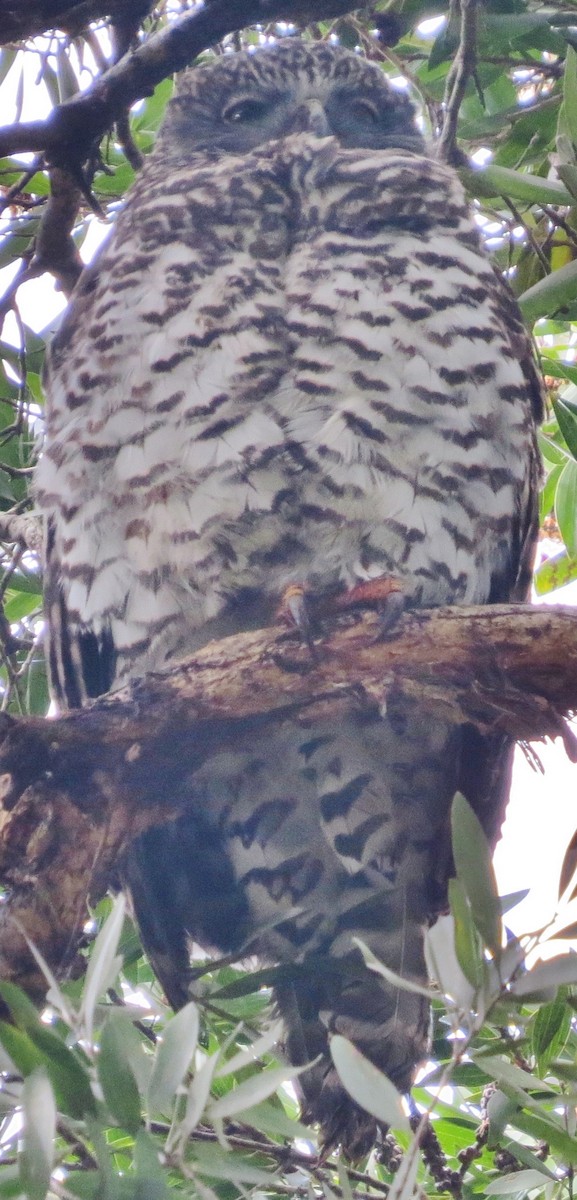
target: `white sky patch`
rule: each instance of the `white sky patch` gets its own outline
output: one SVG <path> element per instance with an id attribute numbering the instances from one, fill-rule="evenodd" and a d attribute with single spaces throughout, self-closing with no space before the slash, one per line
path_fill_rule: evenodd
<path id="1" fill-rule="evenodd" d="M 488 147 L 481 147 L 474 152 L 471 157 L 471 161 L 480 167 L 484 167 L 490 162 L 493 157 L 493 153 Z"/>
<path id="2" fill-rule="evenodd" d="M 441 31 L 443 27 L 447 23 L 447 19 L 444 15 L 430 18 L 420 23 L 416 29 L 417 36 L 425 40 L 429 40 L 435 38 Z"/>

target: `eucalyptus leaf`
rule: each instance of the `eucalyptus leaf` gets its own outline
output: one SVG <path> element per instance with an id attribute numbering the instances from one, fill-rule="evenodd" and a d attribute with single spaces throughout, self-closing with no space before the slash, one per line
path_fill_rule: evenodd
<path id="1" fill-rule="evenodd" d="M 512 1195 L 522 1195 L 531 1190 L 538 1188 L 542 1189 L 544 1182 L 544 1174 L 534 1169 L 526 1169 L 508 1174 L 490 1182 L 485 1189 L 485 1196 Z"/>
<path id="2" fill-rule="evenodd" d="M 150 1110 L 169 1114 L 173 1109 L 177 1091 L 185 1076 L 197 1046 L 199 1030 L 199 1015 L 197 1005 L 192 1001 L 186 1005 L 165 1025 L 161 1040 L 157 1046 L 154 1064 L 148 1088 L 148 1105 Z"/>
<path id="3" fill-rule="evenodd" d="M 254 1158 L 233 1151 L 227 1152 L 221 1146 L 196 1142 L 194 1148 L 194 1157 L 192 1161 L 200 1174 L 211 1179 L 229 1181 L 237 1187 L 243 1184 L 249 1186 L 270 1185 L 274 1177 L 271 1171 L 257 1165 Z"/>
<path id="4" fill-rule="evenodd" d="M 565 551 L 541 563 L 534 576 L 534 586 L 538 596 L 545 595 L 572 582 L 577 579 L 577 556 L 572 556 Z"/>
<path id="5" fill-rule="evenodd" d="M 333 1035 L 330 1044 L 331 1056 L 344 1086 L 355 1102 L 380 1121 L 394 1129 L 408 1132 L 410 1128 L 408 1118 L 403 1108 L 401 1095 L 390 1079 L 371 1062 L 347 1039 L 339 1035 Z"/>
<path id="6" fill-rule="evenodd" d="M 0 1022 L 0 1041 L 14 1063 L 26 1078 L 37 1068 L 41 1067 L 46 1071 L 55 1092 L 59 1109 L 72 1116 L 80 1119 L 95 1111 L 95 1103 L 88 1074 L 77 1056 L 52 1030 L 42 1025 L 30 1027 L 28 1031 L 19 1030 L 5 1022 Z"/>
<path id="7" fill-rule="evenodd" d="M 513 982 L 512 991 L 517 996 L 529 996 L 540 992 L 544 989 L 556 988 L 564 984 L 577 984 L 577 953 L 571 952 L 537 964 Z"/>
<path id="8" fill-rule="evenodd" d="M 110 914 L 96 938 L 91 954 L 82 997 L 81 1014 L 84 1021 L 87 1039 L 91 1042 L 95 1009 L 99 999 L 113 983 L 118 973 L 122 961 L 117 952 L 125 916 L 126 902 L 123 894 L 119 893 L 114 899 Z"/>
<path id="9" fill-rule="evenodd" d="M 168 1185 L 167 1175 L 161 1166 L 158 1148 L 150 1134 L 144 1130 L 140 1130 L 136 1136 L 134 1154 L 137 1200 L 168 1200 L 176 1194 Z"/>
<path id="10" fill-rule="evenodd" d="M 45 1070 L 38 1068 L 25 1080 L 22 1092 L 23 1122 L 23 1143 L 20 1158 L 20 1175 L 23 1187 L 30 1200 L 44 1200 L 50 1185 L 54 1159 L 54 1143 L 57 1112 L 53 1090 Z"/>
<path id="11" fill-rule="evenodd" d="M 560 396 L 553 400 L 553 408 L 558 421 L 559 427 L 566 443 L 574 458 L 577 459 L 577 405 Z"/>
<path id="12" fill-rule="evenodd" d="M 254 1062 L 270 1051 L 274 1045 L 278 1043 L 282 1036 L 283 1030 L 282 1022 L 276 1021 L 257 1039 L 245 1048 L 220 1065 L 216 1073 L 217 1076 L 224 1076 L 235 1073 L 249 1065 L 254 1065 Z"/>
<path id="13" fill-rule="evenodd" d="M 196 1127 L 204 1112 L 209 1100 L 213 1080 L 220 1057 L 220 1051 L 213 1055 L 208 1057 L 196 1071 L 192 1080 L 188 1087 L 185 1112 L 178 1131 L 180 1139 L 185 1141 Z"/>
<path id="14" fill-rule="evenodd" d="M 540 1007 L 537 1012 L 531 1028 L 532 1049 L 541 1073 L 547 1068 L 553 1059 L 562 1049 L 567 1039 L 571 1025 L 571 1015 L 564 995 L 558 995 L 553 1001 Z"/>
<path id="15" fill-rule="evenodd" d="M 273 1094 L 283 1083 L 288 1082 L 297 1077 L 306 1067 L 286 1067 L 268 1069 L 252 1076 L 218 1099 L 212 1101 L 207 1110 L 207 1115 L 210 1120 L 220 1120 L 243 1113 L 245 1109 L 261 1102 Z"/>
<path id="16" fill-rule="evenodd" d="M 474 993 L 482 987 L 484 976 L 483 951 L 479 935 L 474 923 L 465 888 L 460 879 L 450 879 L 448 894 L 451 913 L 451 917 L 455 965 L 455 976 L 450 986 L 443 985 L 444 990 L 450 994 L 465 1007 L 472 1007 Z M 449 947 L 444 954 L 448 965 L 451 961 Z M 466 1001 L 467 989 L 463 984 L 469 984 L 469 1001 Z M 460 975 L 464 977 L 461 983 Z"/>
<path id="17" fill-rule="evenodd" d="M 130 1045 L 126 1036 L 125 1021 L 117 1021 L 113 1012 L 103 1026 L 101 1035 L 98 1059 L 98 1075 L 105 1101 L 112 1114 L 123 1127 L 134 1133 L 138 1130 L 141 1122 L 141 1101 L 138 1087 L 130 1059 Z"/>
<path id="18" fill-rule="evenodd" d="M 499 196 L 506 196 L 532 204 L 569 205 L 574 204 L 574 197 L 563 185 L 554 180 L 539 177 L 493 164 L 475 171 L 468 168 L 461 169 L 460 174 L 466 187 L 476 196 L 494 197 Z"/>
<path id="19" fill-rule="evenodd" d="M 474 923 L 485 943 L 497 959 L 501 954 L 502 932 L 500 904 L 490 849 L 479 821 L 469 804 L 461 794 L 457 793 L 453 800 L 451 817 L 453 854 L 458 878 L 462 884 L 470 904 Z"/>
<path id="20" fill-rule="evenodd" d="M 546 276 L 521 294 L 517 299 L 524 317 L 528 324 L 532 324 L 541 318 L 553 316 L 568 310 L 571 305 L 577 300 L 577 261 L 573 261 L 551 274 Z"/>

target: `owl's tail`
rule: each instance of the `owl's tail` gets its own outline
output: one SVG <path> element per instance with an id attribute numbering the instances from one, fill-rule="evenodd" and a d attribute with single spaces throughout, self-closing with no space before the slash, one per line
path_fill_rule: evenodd
<path id="1" fill-rule="evenodd" d="M 294 1064 L 314 1063 L 299 1079 L 304 1121 L 320 1124 L 323 1145 L 327 1148 L 340 1144 L 345 1155 L 353 1161 L 367 1154 L 375 1143 L 376 1120 L 349 1097 L 329 1056 L 331 1035 L 337 1033 L 346 1037 L 405 1094 L 411 1089 L 417 1064 L 426 1056 L 429 1026 L 429 1006 L 424 996 L 397 986 L 367 967 L 358 948 L 334 958 L 336 947 L 330 947 L 327 957 L 306 958 L 293 982 L 276 988 L 276 1001 L 286 1027 L 285 1049 L 288 1057 Z M 363 906 L 355 936 L 369 945 L 374 954 L 396 972 L 414 982 L 427 983 L 423 949 L 423 925 L 413 913 L 400 918 L 391 892 Z M 377 920 L 382 927 L 375 931 Z"/>

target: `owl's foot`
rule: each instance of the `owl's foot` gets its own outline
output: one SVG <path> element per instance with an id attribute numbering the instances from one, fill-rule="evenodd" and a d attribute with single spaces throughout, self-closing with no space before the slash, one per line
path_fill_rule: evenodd
<path id="1" fill-rule="evenodd" d="M 291 584 L 284 590 L 276 615 L 278 620 L 298 630 L 304 643 L 308 648 L 312 658 L 316 661 L 316 653 L 313 642 L 313 624 L 310 599 L 303 584 Z"/>
<path id="2" fill-rule="evenodd" d="M 304 585 L 295 583 L 288 586 L 284 592 L 276 614 L 278 620 L 298 630 L 314 660 L 317 656 L 313 641 L 316 619 L 360 608 L 376 608 L 379 618 L 378 640 L 386 639 L 395 629 L 405 609 L 405 596 L 401 582 L 393 576 L 384 576 L 361 582 L 341 593 L 320 599 L 306 589 Z"/>
<path id="3" fill-rule="evenodd" d="M 406 599 L 401 582 L 393 576 L 385 576 L 360 582 L 353 587 L 335 597 L 331 602 L 331 610 L 336 612 L 345 611 L 355 608 L 369 607 L 377 609 L 379 620 L 378 640 L 386 640 L 394 631 L 405 609 Z"/>

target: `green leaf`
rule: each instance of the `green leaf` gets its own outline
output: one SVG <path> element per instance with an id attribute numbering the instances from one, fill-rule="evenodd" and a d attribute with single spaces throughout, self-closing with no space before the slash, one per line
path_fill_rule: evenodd
<path id="1" fill-rule="evenodd" d="M 96 938 L 91 954 L 83 991 L 81 1007 L 81 1016 L 84 1022 L 87 1040 L 91 1043 L 95 1008 L 99 999 L 113 983 L 121 966 L 122 958 L 116 954 L 123 927 L 126 904 L 124 897 L 121 893 L 115 897 L 110 914 Z"/>
<path id="2" fill-rule="evenodd" d="M 556 181 L 492 164 L 478 170 L 463 168 L 458 172 L 471 195 L 489 198 L 506 196 L 533 204 L 564 205 L 574 205 L 574 198 L 569 191 Z"/>
<path id="3" fill-rule="evenodd" d="M 221 1146 L 197 1142 L 194 1146 L 194 1157 L 192 1161 L 195 1167 L 201 1175 L 212 1179 L 228 1181 L 235 1185 L 234 1196 L 238 1195 L 237 1189 L 239 1184 L 255 1186 L 271 1184 L 277 1174 L 256 1165 L 254 1158 L 231 1151 L 225 1151 Z"/>
<path id="4" fill-rule="evenodd" d="M 553 408 L 563 437 L 574 459 L 577 459 L 577 405 L 568 400 L 559 397 L 553 400 Z"/>
<path id="5" fill-rule="evenodd" d="M 554 510 L 556 493 L 559 480 L 568 457 L 565 456 L 563 463 L 554 467 L 549 471 L 539 499 L 540 522 L 542 523 L 549 514 Z"/>
<path id="6" fill-rule="evenodd" d="M 555 495 L 555 514 L 557 522 L 568 552 L 573 557 L 577 552 L 577 460 L 568 460 L 560 475 Z"/>
<path id="7" fill-rule="evenodd" d="M 541 1117 L 534 1112 L 527 1112 L 517 1110 L 511 1120 L 511 1124 L 522 1131 L 529 1134 L 537 1140 L 547 1143 L 553 1152 L 557 1153 L 567 1163 L 577 1165 L 577 1139 L 566 1133 L 559 1123 L 546 1118 L 544 1112 Z"/>
<path id="8" fill-rule="evenodd" d="M 26 1077 L 39 1067 L 44 1067 L 54 1089 L 59 1109 L 79 1119 L 95 1111 L 96 1107 L 88 1076 L 77 1057 L 56 1034 L 41 1024 L 24 1032 L 5 1022 L 0 1022 L 0 1041 L 18 1070 Z"/>
<path id="9" fill-rule="evenodd" d="M 577 385 L 577 367 L 565 362 L 558 358 L 552 358 L 549 354 L 541 353 L 540 358 L 541 366 L 543 374 L 553 376 L 551 377 L 567 380 Z"/>
<path id="10" fill-rule="evenodd" d="M 533 581 L 537 595 L 545 595 L 572 582 L 577 579 L 577 558 L 570 555 L 566 551 L 543 562 L 536 571 Z"/>
<path id="11" fill-rule="evenodd" d="M 549 317 L 568 311 L 570 307 L 577 299 L 577 261 L 573 261 L 542 279 L 524 292 L 517 299 L 525 320 L 530 325 L 542 318 Z"/>
<path id="12" fill-rule="evenodd" d="M 35 1007 L 24 992 L 16 985 L 8 981 L 1 981 L 0 986 L 0 997 L 8 1009 L 13 1022 L 19 1028 L 25 1030 L 40 1025 L 39 1017 Z"/>
<path id="13" fill-rule="evenodd" d="M 178 1087 L 181 1085 L 197 1046 L 199 1029 L 199 1017 L 197 1005 L 191 1001 L 174 1016 L 166 1025 L 162 1034 L 162 1039 L 157 1047 L 154 1064 L 148 1088 L 148 1105 L 151 1110 L 168 1114 L 172 1112 Z"/>
<path id="14" fill-rule="evenodd" d="M 282 1022 L 276 1020 L 261 1036 L 220 1064 L 215 1075 L 219 1077 L 235 1074 L 247 1066 L 253 1066 L 256 1061 L 269 1052 L 282 1037 L 283 1027 Z"/>
<path id="15" fill-rule="evenodd" d="M 523 1092 L 522 1099 L 524 1103 L 530 1103 L 532 1098 L 526 1093 L 528 1089 L 544 1091 L 551 1094 L 554 1090 L 530 1073 L 503 1058 L 492 1055 L 485 1055 L 479 1051 L 474 1053 L 474 1059 L 478 1066 L 490 1077 L 496 1080 L 501 1087 L 508 1088 L 513 1088 L 516 1093 Z"/>
<path id="16" fill-rule="evenodd" d="M 180 1125 L 181 1137 L 186 1139 L 198 1123 L 203 1114 L 209 1099 L 212 1084 L 220 1056 L 220 1050 L 208 1057 L 196 1071 L 188 1088 L 185 1113 Z"/>
<path id="17" fill-rule="evenodd" d="M 91 1148 L 99 1168 L 99 1177 L 98 1186 L 95 1196 L 98 1200 L 121 1200 L 119 1181 L 113 1166 L 111 1154 L 105 1133 L 100 1122 L 93 1118 L 87 1120 L 87 1131 L 91 1144 Z"/>
<path id="18" fill-rule="evenodd" d="M 519 977 L 512 985 L 512 991 L 517 996 L 528 996 L 567 984 L 577 984 L 577 953 L 570 952 L 536 964 L 532 969 Z"/>
<path id="19" fill-rule="evenodd" d="M 369 947 L 359 938 L 353 936 L 352 941 L 361 951 L 366 964 L 371 970 L 380 975 L 395 988 L 425 997 L 429 1001 L 431 997 L 431 991 L 430 987 L 405 978 L 380 961 Z"/>
<path id="20" fill-rule="evenodd" d="M 211 1102 L 207 1110 L 207 1117 L 212 1120 L 216 1119 L 220 1120 L 243 1113 L 247 1107 L 251 1107 L 270 1097 L 284 1083 L 290 1081 L 299 1075 L 307 1067 L 286 1067 L 267 1069 L 252 1076 L 219 1098 Z"/>
<path id="21" fill-rule="evenodd" d="M 3 47 L 0 51 L 0 84 L 2 84 L 10 71 L 15 61 L 21 57 L 17 52 L 16 48 L 7 47 Z"/>
<path id="22" fill-rule="evenodd" d="M 28 1034 L 5 1022 L 0 1021 L 0 1043 L 9 1056 L 16 1069 L 25 1077 L 32 1073 L 34 1069 L 43 1066 L 43 1056 L 34 1045 Z"/>
<path id="23" fill-rule="evenodd" d="M 453 800 L 451 816 L 453 853 L 458 878 L 461 882 L 469 901 L 474 923 L 485 943 L 497 959 L 501 955 L 502 929 L 499 899 L 490 849 L 479 821 L 464 796 L 457 792 Z"/>
<path id="24" fill-rule="evenodd" d="M 134 1158 L 135 1164 L 136 1187 L 135 1192 L 137 1200 L 169 1200 L 177 1194 L 168 1187 L 167 1177 L 160 1164 L 158 1148 L 149 1133 L 144 1130 L 140 1130 L 136 1137 Z"/>
<path id="25" fill-rule="evenodd" d="M 514 1195 L 518 1196 L 538 1187 L 542 1189 L 544 1185 L 544 1173 L 533 1169 L 527 1169 L 504 1175 L 488 1184 L 485 1189 L 485 1196 L 502 1195 Z"/>
<path id="26" fill-rule="evenodd" d="M 278 1101 L 267 1100 L 243 1110 L 243 1120 L 249 1125 L 267 1134 L 287 1138 L 293 1141 L 297 1138 L 310 1139 L 310 1129 L 295 1119 L 288 1116 Z"/>
<path id="27" fill-rule="evenodd" d="M 339 1035 L 333 1035 L 330 1044 L 331 1056 L 343 1084 L 347 1091 L 360 1107 L 385 1124 L 396 1130 L 409 1132 L 410 1128 L 407 1116 L 403 1108 L 401 1095 L 390 1079 L 371 1062 L 347 1039 Z"/>
<path id="28" fill-rule="evenodd" d="M 464 886 L 460 879 L 450 879 L 449 884 L 449 902 L 454 923 L 454 945 L 457 958 L 462 971 L 471 985 L 476 989 L 481 988 L 483 981 L 483 966 L 482 949 Z"/>
<path id="29" fill-rule="evenodd" d="M 55 1092 L 59 1108 L 71 1116 L 80 1119 L 96 1111 L 96 1104 L 91 1088 L 88 1073 L 75 1053 L 61 1039 L 59 1035 L 41 1023 L 37 1028 L 29 1030 L 29 1037 L 42 1055 L 43 1063 L 48 1074 Z"/>
<path id="30" fill-rule="evenodd" d="M 553 1059 L 561 1050 L 565 1044 L 570 1031 L 571 1021 L 571 1015 L 563 995 L 558 995 L 555 1000 L 539 1008 L 531 1029 L 532 1049 L 541 1074 L 545 1071 Z"/>
<path id="31" fill-rule="evenodd" d="M 486 1107 L 487 1116 L 489 1123 L 489 1136 L 488 1140 L 489 1146 L 495 1146 L 500 1142 L 507 1126 L 510 1122 L 518 1106 L 516 1101 L 499 1089 L 495 1089 L 490 1093 Z"/>
<path id="32" fill-rule="evenodd" d="M 41 1067 L 32 1072 L 24 1082 L 22 1094 L 23 1120 L 23 1144 L 19 1162 L 22 1185 L 29 1200 L 44 1200 L 50 1184 L 54 1158 L 54 1142 L 56 1131 L 56 1106 L 52 1087 L 45 1071 Z"/>
<path id="33" fill-rule="evenodd" d="M 573 47 L 569 45 L 566 55 L 563 88 L 563 109 L 562 118 L 575 150 L 577 153 L 577 53 Z"/>
<path id="34" fill-rule="evenodd" d="M 130 1059 L 132 1049 L 126 1036 L 126 1020 L 124 1015 L 113 1012 L 107 1019 L 102 1031 L 98 1059 L 98 1075 L 106 1103 L 112 1114 L 122 1127 L 133 1133 L 137 1132 L 141 1123 L 141 1103 L 139 1091 Z"/>
<path id="35" fill-rule="evenodd" d="M 504 915 L 526 899 L 530 892 L 530 888 L 526 888 L 509 894 L 500 896 L 500 910 L 502 915 Z"/>

